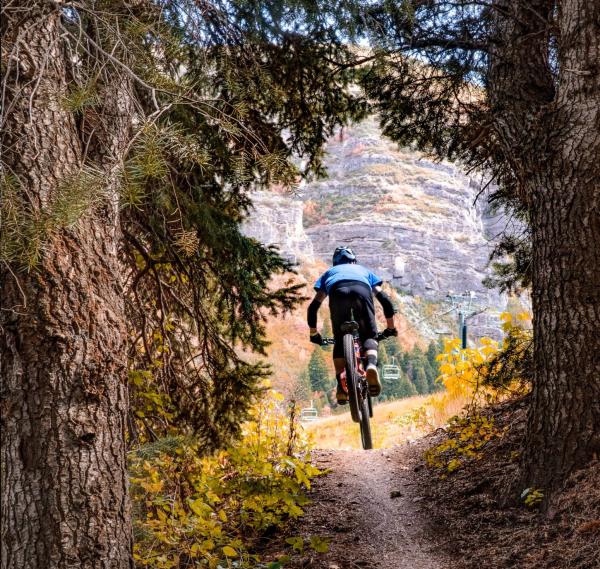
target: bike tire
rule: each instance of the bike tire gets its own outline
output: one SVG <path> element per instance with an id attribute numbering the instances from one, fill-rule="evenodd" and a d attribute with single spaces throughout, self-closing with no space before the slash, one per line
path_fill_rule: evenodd
<path id="1" fill-rule="evenodd" d="M 360 423 L 361 439 L 362 445 L 364 450 L 369 450 L 373 448 L 372 436 L 370 423 L 369 410 L 369 406 L 368 397 L 362 398 L 361 411 L 361 419 Z"/>
<path id="2" fill-rule="evenodd" d="M 358 395 L 357 390 L 356 373 L 356 361 L 354 343 L 354 338 L 352 334 L 345 334 L 343 337 L 343 348 L 345 364 L 346 379 L 346 383 L 348 390 L 349 403 L 352 420 L 357 423 L 361 421 Z"/>
<path id="3" fill-rule="evenodd" d="M 368 403 L 369 417 L 372 418 L 373 416 L 373 407 L 372 398 L 370 394 L 367 395 Z"/>

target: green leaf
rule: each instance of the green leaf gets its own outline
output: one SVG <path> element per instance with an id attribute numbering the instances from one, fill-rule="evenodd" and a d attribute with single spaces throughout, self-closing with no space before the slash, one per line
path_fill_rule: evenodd
<path id="1" fill-rule="evenodd" d="M 323 538 L 318 536 L 312 536 L 310 539 L 310 546 L 315 552 L 320 553 L 325 553 L 329 551 L 329 541 L 327 538 Z"/>
<path id="2" fill-rule="evenodd" d="M 293 550 L 300 552 L 302 552 L 304 548 L 304 539 L 301 537 L 290 537 L 285 540 L 285 541 L 292 546 Z"/>

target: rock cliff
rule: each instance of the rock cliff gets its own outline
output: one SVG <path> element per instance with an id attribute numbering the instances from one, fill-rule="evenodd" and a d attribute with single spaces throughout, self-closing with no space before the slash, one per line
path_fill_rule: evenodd
<path id="1" fill-rule="evenodd" d="M 256 192 L 253 196 L 254 209 L 245 221 L 242 227 L 244 233 L 253 237 L 265 244 L 276 245 L 284 256 L 288 257 L 295 261 L 299 258 L 312 258 L 314 254 L 312 242 L 304 230 L 303 221 L 303 209 L 304 205 L 302 201 L 288 196 L 267 192 Z"/>
<path id="2" fill-rule="evenodd" d="M 496 302 L 499 297 L 480 284 L 487 272 L 486 266 L 499 220 L 486 214 L 484 206 L 485 199 L 475 204 L 481 186 L 454 165 L 446 162 L 436 163 L 417 152 L 398 148 L 395 144 L 381 136 L 374 119 L 370 119 L 341 133 L 327 145 L 329 179 L 305 185 L 301 194 L 306 206 L 305 224 L 316 256 L 327 260 L 337 244 L 349 244 L 355 249 L 361 260 L 398 288 L 408 293 L 438 299 L 445 296 L 448 290 L 461 291 L 474 290 L 488 300 Z"/>

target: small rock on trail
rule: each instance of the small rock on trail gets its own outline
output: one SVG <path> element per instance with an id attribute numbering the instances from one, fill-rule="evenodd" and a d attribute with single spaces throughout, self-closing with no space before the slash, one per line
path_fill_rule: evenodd
<path id="1" fill-rule="evenodd" d="M 312 554 L 293 566 L 326 569 L 446 569 L 457 565 L 444 556 L 421 511 L 419 495 L 414 483 L 414 470 L 408 466 L 412 449 L 404 446 L 390 449 L 366 451 L 315 451 L 312 456 L 317 467 L 330 470 L 328 474 L 315 481 L 311 496 L 312 504 L 307 507 L 306 515 L 299 520 L 297 531 L 304 536 L 316 535 L 329 538 L 330 546 L 327 554 Z"/>

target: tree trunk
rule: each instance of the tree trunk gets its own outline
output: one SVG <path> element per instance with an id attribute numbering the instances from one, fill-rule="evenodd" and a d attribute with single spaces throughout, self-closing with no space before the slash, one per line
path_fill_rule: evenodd
<path id="1" fill-rule="evenodd" d="M 16 268 L 1 268 L 0 365 L 2 420 L 1 475 L 2 497 L 2 569 L 55 568 L 132 568 L 131 553 L 132 543 L 126 467 L 125 440 L 127 401 L 124 311 L 117 254 L 118 234 L 114 212 L 106 208 L 83 216 L 72 229 L 58 228 L 45 237 L 38 263 L 30 273 L 18 273 Z M 76 180 L 82 166 L 82 148 L 74 117 L 64 109 L 63 98 L 67 91 L 66 57 L 61 45 L 57 3 L 21 0 L 5 8 L 10 17 L 3 23 L 3 69 L 7 83 L 3 141 L 5 173 L 15 178 L 18 190 L 38 228 L 46 216 L 52 216 L 52 203 L 57 191 Z"/>
<path id="2" fill-rule="evenodd" d="M 600 455 L 600 67 L 599 3 L 582 0 L 563 1 L 559 17 L 560 35 L 560 78 L 552 115 L 545 126 L 552 149 L 549 172 L 543 174 L 530 186 L 533 247 L 533 296 L 535 351 L 535 375 L 523 467 L 522 485 L 553 491 L 573 469 L 586 463 L 595 453 Z"/>

